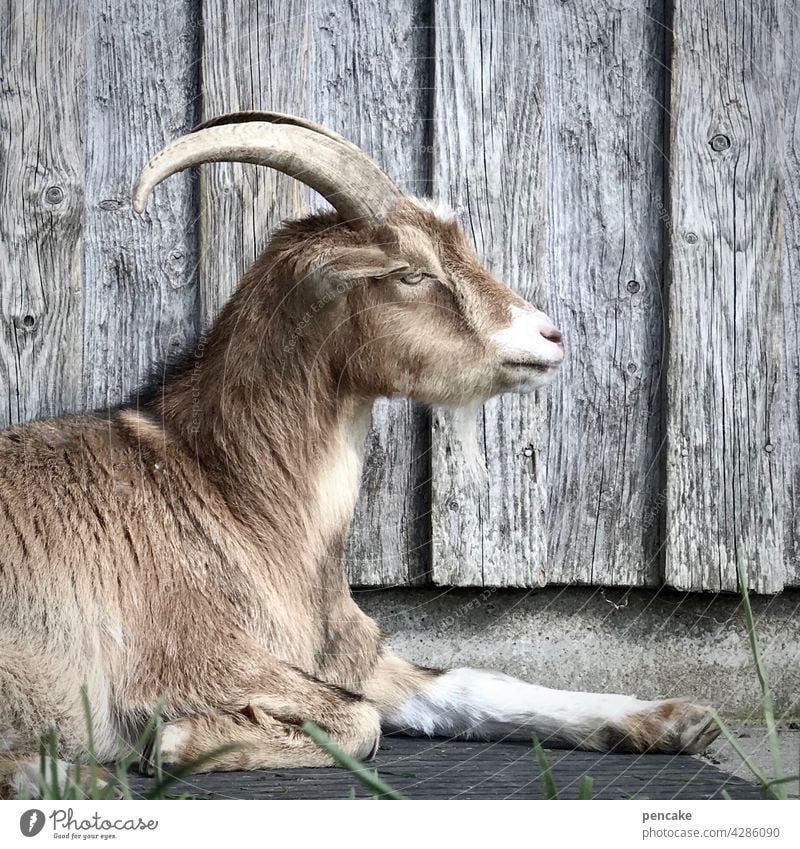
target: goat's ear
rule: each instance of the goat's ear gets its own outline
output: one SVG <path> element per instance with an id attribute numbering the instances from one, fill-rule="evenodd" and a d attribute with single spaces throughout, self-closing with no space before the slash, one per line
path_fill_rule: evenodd
<path id="1" fill-rule="evenodd" d="M 408 270 L 409 266 L 404 260 L 390 256 L 380 247 L 364 247 L 362 248 L 338 248 L 321 263 L 317 270 L 319 277 L 336 286 L 352 283 L 360 279 L 382 279 Z"/>

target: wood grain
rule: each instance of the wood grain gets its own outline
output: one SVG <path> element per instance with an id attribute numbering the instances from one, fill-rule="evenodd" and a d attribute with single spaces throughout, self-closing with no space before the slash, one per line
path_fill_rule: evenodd
<path id="1" fill-rule="evenodd" d="M 144 219 L 131 214 L 130 195 L 136 172 L 155 151 L 205 117 L 248 107 L 295 112 L 329 125 L 362 146 L 410 193 L 434 193 L 454 206 L 492 272 L 547 309 L 566 337 L 567 361 L 558 382 L 537 397 L 494 399 L 479 412 L 478 435 L 488 471 L 485 483 L 469 478 L 443 412 L 431 416 L 408 402 L 377 404 L 348 558 L 351 580 L 363 586 L 420 583 L 511 586 L 577 583 L 654 586 L 663 582 L 687 590 L 736 590 L 736 558 L 746 561 L 751 586 L 764 593 L 800 583 L 800 7 L 761 0 L 746 6 L 674 0 L 674 51 L 666 61 L 661 0 L 488 0 L 412 0 L 402 3 L 289 0 L 182 0 L 170 5 L 122 1 L 10 0 L 0 13 L 0 425 L 115 403 L 131 391 L 157 361 L 189 343 L 209 324 L 279 220 L 323 205 L 307 188 L 265 169 L 221 164 L 174 176 L 155 191 Z M 668 178 L 664 147 L 666 66 L 672 62 Z M 662 264 L 669 259 L 665 306 Z"/>
<path id="2" fill-rule="evenodd" d="M 87 15 L 92 24 L 86 58 L 87 115 L 86 122 L 84 407 L 89 408 L 117 403 L 141 383 L 156 363 L 191 343 L 195 334 L 196 268 L 195 212 L 189 174 L 176 175 L 155 190 L 144 218 L 131 213 L 131 190 L 139 169 L 168 142 L 193 126 L 195 114 L 197 33 L 191 0 L 183 0 L 163 6 L 126 0 L 88 0 Z"/>
<path id="3" fill-rule="evenodd" d="M 599 585 L 652 586 L 661 583 L 660 543 L 662 419 L 660 381 L 663 372 L 662 293 L 664 182 L 664 33 L 661 3 L 648 0 L 613 2 L 547 3 L 545 45 L 548 167 L 547 194 L 547 277 L 552 287 L 552 314 L 565 333 L 569 350 L 567 368 L 554 388 L 546 452 L 550 497 L 548 506 L 549 580 L 556 583 L 589 583 Z"/>
<path id="4" fill-rule="evenodd" d="M 781 301 L 783 100 L 780 73 L 782 45 L 777 0 L 760 0 L 734 8 L 707 0 L 689 3 L 675 2 L 671 113 L 671 218 L 673 233 L 668 303 L 669 353 L 667 364 L 667 496 L 666 581 L 683 590 L 737 590 L 737 558 L 746 564 L 750 586 L 763 593 L 781 590 L 787 578 L 784 552 L 786 501 L 784 486 L 785 466 L 797 464 L 797 455 L 787 455 L 783 437 L 785 427 L 783 310 Z"/>
<path id="5" fill-rule="evenodd" d="M 459 3 L 443 0 L 437 4 L 435 187 L 458 208 L 489 268 L 529 298 L 541 303 L 565 332 L 568 359 L 557 383 L 536 399 L 504 398 L 485 405 L 482 423 L 488 482 L 479 492 L 468 482 L 444 429 L 434 431 L 434 577 L 440 583 L 534 586 L 549 582 L 647 585 L 658 582 L 658 491 L 661 223 L 657 198 L 661 190 L 662 81 L 657 58 L 664 54 L 656 3 Z"/>
<path id="6" fill-rule="evenodd" d="M 542 78 L 538 24 L 533 4 L 443 2 L 436 2 L 436 79 L 434 125 L 434 195 L 454 207 L 488 269 L 527 297 L 541 300 L 543 277 L 543 239 L 537 223 L 542 219 Z M 544 469 L 539 463 L 546 398 L 509 396 L 491 401 L 479 414 L 478 432 L 488 474 L 484 485 L 472 479 L 462 460 L 463 447 L 452 439 L 449 414 L 437 413 L 434 423 L 432 505 L 434 582 L 442 584 L 465 585 L 536 586 L 545 582 Z"/>
<path id="7" fill-rule="evenodd" d="M 782 76 L 784 108 L 784 158 L 783 177 L 784 213 L 784 253 L 782 283 L 785 352 L 784 387 L 786 393 L 783 441 L 785 478 L 784 531 L 787 586 L 800 586 L 800 3 L 794 0 L 782 7 L 783 55 Z M 769 568 L 769 564 L 762 564 L 761 568 Z"/>
<path id="8" fill-rule="evenodd" d="M 425 56 L 428 34 L 418 3 L 384 5 L 375 0 L 354 4 L 251 0 L 240 4 L 229 0 L 204 0 L 205 41 L 203 49 L 204 117 L 240 109 L 263 109 L 301 114 L 339 131 L 369 152 L 404 189 L 420 193 L 426 186 L 425 122 L 427 103 Z M 362 490 L 351 534 L 348 559 L 352 583 L 370 585 L 416 582 L 426 573 L 428 554 L 427 483 L 429 468 L 427 416 L 407 402 L 377 403 L 366 458 Z M 281 220 L 323 204 L 302 186 L 280 175 L 250 166 L 226 165 L 203 169 L 201 176 L 202 249 L 200 302 L 202 324 L 208 323 L 231 292 L 242 272 L 267 242 L 271 229 Z"/>
<path id="9" fill-rule="evenodd" d="M 65 0 L 13 0 L 0 7 L 0 196 L 3 200 L 0 215 L 0 427 L 79 408 L 81 400 L 83 162 L 82 158 L 84 13 L 80 6 Z"/>

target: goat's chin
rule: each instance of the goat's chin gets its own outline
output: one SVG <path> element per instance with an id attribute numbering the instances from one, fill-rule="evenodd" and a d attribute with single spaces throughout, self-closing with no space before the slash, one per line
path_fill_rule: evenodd
<path id="1" fill-rule="evenodd" d="M 507 388 L 503 389 L 503 393 L 528 394 L 544 387 L 551 383 L 559 373 L 560 364 L 549 366 L 542 366 L 529 369 L 521 370 L 519 374 L 509 376 L 504 382 Z"/>

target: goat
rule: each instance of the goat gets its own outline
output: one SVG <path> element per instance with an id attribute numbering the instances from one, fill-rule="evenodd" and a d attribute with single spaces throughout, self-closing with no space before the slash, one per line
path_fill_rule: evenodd
<path id="1" fill-rule="evenodd" d="M 717 734 L 708 709 L 684 699 L 644 701 L 631 696 L 550 690 L 495 672 L 461 668 L 444 671 L 420 667 L 397 656 L 383 643 L 377 625 L 354 604 L 343 569 L 343 552 L 360 480 L 362 450 L 373 402 L 378 396 L 406 396 L 422 403 L 473 408 L 493 394 L 536 390 L 554 378 L 565 355 L 561 335 L 547 317 L 486 271 L 453 217 L 402 193 L 371 159 L 343 137 L 305 120 L 273 113 L 240 113 L 215 119 L 168 145 L 142 171 L 134 192 L 134 209 L 143 213 L 152 188 L 176 171 L 211 161 L 253 162 L 283 171 L 318 191 L 335 209 L 284 224 L 246 274 L 194 354 L 134 400 L 111 409 L 28 423 L 0 432 L 0 794 L 37 793 L 38 738 L 54 727 L 62 772 L 88 757 L 80 688 L 85 685 L 93 712 L 97 758 L 107 763 L 125 755 L 160 698 L 165 706 L 161 748 L 166 763 L 187 764 L 204 751 L 221 750 L 203 769 L 220 770 L 325 765 L 332 759 L 299 729 L 305 719 L 317 722 L 347 752 L 360 759 L 374 755 L 382 729 L 414 734 L 482 737 L 535 734 L 553 744 L 596 750 L 698 752 Z"/>

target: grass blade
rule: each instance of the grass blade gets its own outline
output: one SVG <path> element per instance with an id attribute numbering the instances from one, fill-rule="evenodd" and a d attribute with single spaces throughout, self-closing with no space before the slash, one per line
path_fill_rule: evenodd
<path id="1" fill-rule="evenodd" d="M 160 778 L 157 778 L 153 786 L 144 793 L 144 799 L 150 800 L 165 799 L 168 788 L 191 774 L 202 770 L 198 769 L 213 759 L 241 747 L 237 744 L 228 744 L 212 750 L 184 764 L 173 766 L 168 773 L 159 764 L 159 772 Z"/>
<path id="2" fill-rule="evenodd" d="M 405 799 L 402 795 L 380 779 L 376 772 L 368 769 L 364 764 L 347 754 L 314 723 L 306 720 L 301 729 L 319 746 L 333 757 L 337 765 L 351 772 L 358 781 L 378 799 L 399 800 Z"/>
<path id="3" fill-rule="evenodd" d="M 738 756 L 753 774 L 760 785 L 765 786 L 768 784 L 769 780 L 753 762 L 750 758 L 739 745 L 731 731 L 714 708 L 709 708 L 709 713 L 717 724 L 721 732 Z"/>
<path id="4" fill-rule="evenodd" d="M 538 738 L 534 735 L 533 740 L 533 745 L 542 779 L 545 799 L 550 800 L 558 800 L 558 795 L 550 766 L 545 752 Z"/>
<path id="5" fill-rule="evenodd" d="M 99 795 L 98 776 L 98 765 L 93 730 L 93 719 L 86 685 L 81 686 L 81 699 L 85 716 L 87 735 L 87 748 L 89 756 L 89 769 L 90 781 L 89 796 L 93 799 L 97 799 Z M 79 787 L 81 782 L 80 766 L 77 766 L 78 772 L 76 779 Z"/>
<path id="6" fill-rule="evenodd" d="M 798 789 L 800 792 L 800 775 L 793 775 L 774 780 L 770 780 L 766 786 L 770 788 L 775 785 L 798 783 Z"/>
<path id="7" fill-rule="evenodd" d="M 756 667 L 757 675 L 762 694 L 762 702 L 768 737 L 768 742 L 773 768 L 774 778 L 778 780 L 785 778 L 780 755 L 778 738 L 771 693 L 757 638 L 752 610 L 750 602 L 748 580 L 741 556 L 737 561 L 737 569 L 746 623 L 750 645 Z M 780 798 L 786 798 L 785 789 L 780 785 L 780 790 L 775 792 Z"/>

